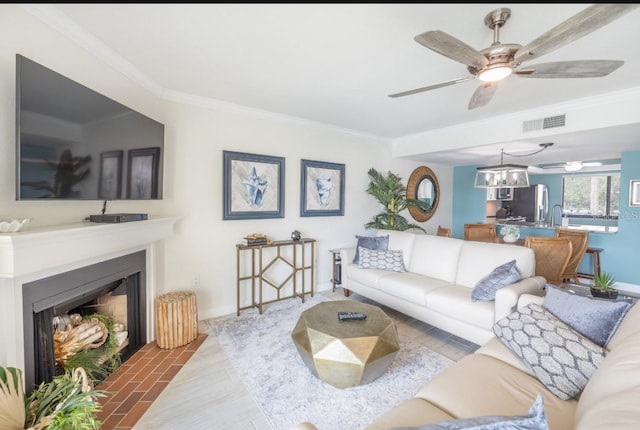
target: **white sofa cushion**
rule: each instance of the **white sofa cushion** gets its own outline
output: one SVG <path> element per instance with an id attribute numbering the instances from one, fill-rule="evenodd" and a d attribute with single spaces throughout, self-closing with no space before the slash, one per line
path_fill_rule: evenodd
<path id="1" fill-rule="evenodd" d="M 388 250 L 401 250 L 403 254 L 403 259 L 404 267 L 408 269 L 412 251 L 414 239 L 417 235 L 416 234 L 402 231 L 384 230 L 379 230 L 376 236 L 389 236 Z"/>
<path id="2" fill-rule="evenodd" d="M 367 269 L 359 268 L 357 264 L 349 263 L 344 266 L 345 272 L 343 276 L 348 276 L 349 281 L 353 281 L 376 288 L 378 288 L 380 279 L 393 273 L 389 271 L 378 269 Z"/>
<path id="3" fill-rule="evenodd" d="M 409 265 L 406 266 L 408 271 L 420 274 L 429 277 L 446 281 L 451 283 L 455 282 L 460 254 L 464 241 L 459 239 L 429 235 L 416 235 L 414 241 Z"/>
<path id="4" fill-rule="evenodd" d="M 495 305 L 494 301 L 474 302 L 471 299 L 472 289 L 458 285 L 451 285 L 433 290 L 425 294 L 425 305 L 428 308 L 446 315 L 450 317 L 487 330 L 491 330 L 495 322 Z"/>
<path id="5" fill-rule="evenodd" d="M 412 272 L 405 272 L 390 275 L 379 279 L 378 288 L 386 293 L 394 296 L 403 299 L 421 306 L 425 306 L 425 294 L 439 288 L 445 288 L 451 284 L 448 282 L 423 276 Z"/>
<path id="6" fill-rule="evenodd" d="M 463 243 L 458 264 L 457 275 L 455 282 L 457 285 L 461 285 L 472 288 L 484 277 L 489 274 L 497 267 L 514 259 L 516 260 L 516 266 L 522 278 L 527 278 L 535 275 L 535 256 L 533 250 L 523 246 L 471 241 L 462 241 Z"/>

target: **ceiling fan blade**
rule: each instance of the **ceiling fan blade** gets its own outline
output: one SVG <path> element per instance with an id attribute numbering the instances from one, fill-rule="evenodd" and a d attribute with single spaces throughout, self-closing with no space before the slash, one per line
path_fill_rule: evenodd
<path id="1" fill-rule="evenodd" d="M 484 106 L 492 99 L 496 92 L 498 86 L 498 82 L 485 82 L 478 87 L 475 91 L 470 100 L 468 107 L 469 110 Z"/>
<path id="2" fill-rule="evenodd" d="M 414 94 L 439 88 L 456 84 L 470 80 L 475 78 L 475 76 L 468 77 L 450 80 L 427 86 L 415 89 L 389 95 L 389 97 L 395 98 Z"/>
<path id="3" fill-rule="evenodd" d="M 425 32 L 414 37 L 415 41 L 432 50 L 442 55 L 468 66 L 478 69 L 487 65 L 489 61 L 485 56 L 470 46 L 456 38 L 440 30 Z"/>
<path id="4" fill-rule="evenodd" d="M 517 63 L 539 57 L 574 41 L 610 23 L 636 8 L 640 5 L 638 4 L 595 4 L 587 8 L 561 23 L 518 50 L 514 56 L 514 62 Z"/>
<path id="5" fill-rule="evenodd" d="M 514 74 L 520 77 L 531 78 L 582 78 L 603 77 L 613 72 L 623 65 L 625 61 L 611 60 L 577 60 L 575 61 L 562 61 L 536 64 L 514 71 Z"/>

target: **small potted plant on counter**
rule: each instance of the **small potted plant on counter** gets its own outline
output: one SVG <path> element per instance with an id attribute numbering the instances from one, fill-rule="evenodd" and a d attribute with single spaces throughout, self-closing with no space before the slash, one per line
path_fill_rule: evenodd
<path id="1" fill-rule="evenodd" d="M 505 225 L 500 228 L 500 233 L 503 237 L 502 238 L 504 242 L 509 243 L 514 243 L 518 240 L 520 236 L 520 232 L 518 226 L 514 225 Z"/>
<path id="2" fill-rule="evenodd" d="M 610 273 L 606 272 L 602 272 L 595 275 L 594 280 L 594 284 L 590 290 L 593 297 L 605 298 L 610 299 L 616 299 L 618 295 L 618 290 L 613 287 L 616 282 L 615 277 Z"/>

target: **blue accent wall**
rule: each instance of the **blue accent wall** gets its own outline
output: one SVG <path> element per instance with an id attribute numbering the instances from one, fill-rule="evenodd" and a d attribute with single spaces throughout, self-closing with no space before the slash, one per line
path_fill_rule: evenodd
<path id="1" fill-rule="evenodd" d="M 476 188 L 473 185 L 475 181 L 476 166 L 463 166 L 454 168 L 453 177 L 452 227 L 452 236 L 458 238 L 464 238 L 464 224 L 469 223 L 477 223 L 484 222 L 486 218 L 486 210 L 487 194 L 486 189 Z"/>
<path id="2" fill-rule="evenodd" d="M 640 179 L 640 151 L 622 153 L 621 161 L 620 215 L 618 222 L 618 232 L 610 234 L 600 233 L 589 233 L 589 247 L 603 248 L 600 257 L 602 271 L 612 272 L 618 281 L 633 284 L 640 284 L 640 207 L 629 207 L 629 193 L 630 179 Z M 464 223 L 484 222 L 486 211 L 486 190 L 473 188 L 477 165 L 454 167 L 453 178 L 452 231 L 453 237 L 464 238 Z M 562 175 L 530 175 L 530 183 L 545 183 L 549 189 L 549 201 L 550 207 L 562 201 Z M 536 228 L 522 228 L 521 239 L 527 235 L 542 236 L 553 236 L 553 230 Z M 581 272 L 592 273 L 591 255 L 587 254 L 580 268 Z M 578 218 L 571 223 L 580 223 Z"/>

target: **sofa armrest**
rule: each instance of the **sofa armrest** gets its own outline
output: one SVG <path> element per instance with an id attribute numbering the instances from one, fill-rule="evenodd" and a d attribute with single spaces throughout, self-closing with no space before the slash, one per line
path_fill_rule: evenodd
<path id="1" fill-rule="evenodd" d="M 340 254 L 341 260 L 343 265 L 352 263 L 354 258 L 355 258 L 356 249 L 355 247 L 353 248 L 343 248 L 340 250 Z"/>
<path id="2" fill-rule="evenodd" d="M 545 278 L 538 276 L 528 277 L 515 283 L 497 290 L 495 298 L 495 322 L 507 316 L 516 310 L 519 297 L 524 294 L 529 294 L 541 296 L 545 293 L 543 289 L 546 284 Z"/>
<path id="3" fill-rule="evenodd" d="M 519 297 L 517 307 L 519 309 L 523 308 L 532 303 L 539 304 L 541 307 L 544 301 L 544 296 L 535 295 L 529 294 L 524 294 Z"/>

